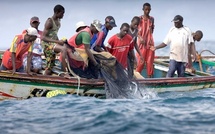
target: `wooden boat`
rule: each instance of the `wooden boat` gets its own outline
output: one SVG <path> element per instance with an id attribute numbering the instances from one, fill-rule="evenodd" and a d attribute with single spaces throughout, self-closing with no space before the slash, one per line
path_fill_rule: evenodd
<path id="1" fill-rule="evenodd" d="M 71 79 L 67 79 L 57 76 L 46 76 L 38 74 L 39 75 L 31 76 L 21 73 L 17 73 L 13 75 L 11 73 L 0 71 L 0 100 L 7 99 L 27 99 L 33 97 L 45 97 L 47 92 L 55 90 L 63 90 L 67 92 L 67 94 L 76 94 L 82 96 L 90 96 L 100 98 L 105 98 L 105 81 L 101 79 L 88 79 L 73 77 Z M 199 73 L 195 74 L 187 73 L 187 77 L 181 78 L 165 78 L 165 74 L 168 69 L 168 57 L 161 57 L 156 58 L 154 65 L 155 69 L 155 78 L 136 79 L 141 90 L 149 90 L 154 92 L 179 91 L 189 91 L 198 89 L 211 88 L 215 88 L 215 76 L 202 71 L 196 71 Z M 215 60 L 215 57 L 209 57 L 211 59 Z M 206 61 L 207 57 L 203 57 Z"/>

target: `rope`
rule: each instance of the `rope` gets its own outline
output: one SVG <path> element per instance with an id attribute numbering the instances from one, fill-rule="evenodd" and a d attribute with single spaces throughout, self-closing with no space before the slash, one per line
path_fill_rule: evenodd
<path id="1" fill-rule="evenodd" d="M 197 55 L 197 57 L 199 61 L 200 72 L 201 71 L 203 71 L 202 65 L 202 61 L 200 60 L 202 60 L 201 55 L 202 53 L 207 51 L 208 52 L 212 54 L 213 55 L 215 55 L 215 53 L 211 52 L 213 51 L 207 50 L 203 50 L 200 52 L 201 53 Z"/>
<path id="2" fill-rule="evenodd" d="M 202 63 L 201 59 L 202 61 L 201 54 L 197 54 L 197 58 L 199 62 L 199 65 L 200 71 L 203 71 Z"/>
<path id="3" fill-rule="evenodd" d="M 214 55 L 215 55 L 215 53 L 211 52 L 213 51 L 207 50 L 202 50 L 200 53 L 200 55 L 204 52 L 206 51 Z"/>
<path id="4" fill-rule="evenodd" d="M 65 60 L 70 73 L 75 77 L 73 78 L 77 78 L 78 82 L 78 84 L 77 95 L 79 95 L 80 85 L 80 77 L 76 74 L 74 72 L 70 67 L 69 63 L 67 59 L 68 58 L 68 56 Z"/>

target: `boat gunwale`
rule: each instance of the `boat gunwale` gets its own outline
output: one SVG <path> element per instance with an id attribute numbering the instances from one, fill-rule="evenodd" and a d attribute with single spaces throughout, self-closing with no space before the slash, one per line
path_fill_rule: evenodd
<path id="1" fill-rule="evenodd" d="M 71 85 L 78 84 L 78 78 L 72 77 L 70 79 L 62 78 L 64 77 L 54 76 L 47 76 L 39 74 L 32 76 L 29 75 L 25 73 L 19 73 L 17 72 L 13 75 L 10 73 L 4 71 L 0 71 L 0 80 L 13 80 L 34 82 L 43 83 L 48 83 L 64 85 Z M 80 81 L 81 85 L 86 85 L 99 86 L 103 86 L 104 84 L 104 80 L 102 79 L 90 79 L 80 78 Z"/>

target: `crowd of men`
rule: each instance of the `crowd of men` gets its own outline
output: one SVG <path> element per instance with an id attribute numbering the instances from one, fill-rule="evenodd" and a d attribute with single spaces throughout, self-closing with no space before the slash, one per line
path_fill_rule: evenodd
<path id="1" fill-rule="evenodd" d="M 187 67 L 192 68 L 192 57 L 196 59 L 195 41 L 200 41 L 204 34 L 199 30 L 194 33 L 187 27 L 183 25 L 183 17 L 180 15 L 176 15 L 172 21 L 174 22 L 174 26 L 169 31 L 163 42 L 157 46 L 154 45 L 153 33 L 154 29 L 154 18 L 150 16 L 151 6 L 149 3 L 143 3 L 143 15 L 133 17 L 130 24 L 126 23 L 121 24 L 120 31 L 109 38 L 105 46 L 104 42 L 110 30 L 117 26 L 113 16 L 107 16 L 103 25 L 100 20 L 93 20 L 90 25 L 85 25 L 83 21 L 78 22 L 76 25 L 76 34 L 67 40 L 58 38 L 58 31 L 61 25 L 60 22 L 64 15 L 65 10 L 62 5 L 56 5 L 54 8 L 54 14 L 46 20 L 43 31 L 39 30 L 38 27 L 40 23 L 39 18 L 35 16 L 30 19 L 30 25 L 31 27 L 25 30 L 20 34 L 15 36 L 9 49 L 5 51 L 0 69 L 3 70 L 12 70 L 12 73 L 19 72 L 25 72 L 30 75 L 41 72 L 43 62 L 41 56 L 43 53 L 46 59 L 45 66 L 44 75 L 52 75 L 52 70 L 55 65 L 56 59 L 56 55 L 60 53 L 61 70 L 63 73 L 62 77 L 69 78 L 71 75 L 69 71 L 70 70 L 81 77 L 88 78 L 100 78 L 99 73 L 98 73 L 102 66 L 100 61 L 94 57 L 95 52 L 105 55 L 103 52 L 112 54 L 132 78 L 135 71 L 141 73 L 146 65 L 147 77 L 153 77 L 154 71 L 153 65 L 155 53 L 155 50 L 170 45 L 170 55 L 169 70 L 166 77 L 173 77 L 176 70 L 179 77 L 184 77 L 185 68 Z"/>

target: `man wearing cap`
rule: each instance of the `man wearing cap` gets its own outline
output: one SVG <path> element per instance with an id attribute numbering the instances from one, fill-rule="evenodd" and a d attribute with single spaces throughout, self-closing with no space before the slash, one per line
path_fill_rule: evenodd
<path id="1" fill-rule="evenodd" d="M 55 66 L 56 53 L 62 53 L 62 71 L 66 72 L 64 76 L 65 77 L 70 77 L 66 71 L 67 71 L 66 68 L 67 67 L 65 59 L 66 59 L 66 45 L 63 45 L 66 43 L 62 40 L 59 40 L 58 35 L 58 31 L 61 25 L 60 24 L 60 19 L 62 19 L 64 15 L 65 11 L 64 7 L 61 5 L 56 5 L 54 8 L 54 15 L 51 17 L 47 19 L 43 32 L 42 40 L 42 44 L 44 48 L 44 54 L 46 58 L 46 68 L 44 74 L 45 75 L 49 75 L 53 72 L 52 71 L 53 66 Z"/>
<path id="2" fill-rule="evenodd" d="M 86 68 L 86 62 L 84 61 L 80 61 L 72 56 L 70 55 L 73 53 L 71 49 L 69 49 L 67 50 L 70 64 L 70 66 L 74 72 L 80 76 L 80 77 L 93 78 L 97 78 L 98 76 L 98 74 L 96 74 L 92 71 L 98 71 L 96 70 L 100 68 L 100 64 L 98 63 L 97 62 L 94 57 L 90 50 L 90 40 L 92 39 L 93 35 L 93 34 L 97 34 L 100 30 L 101 32 L 102 25 L 100 21 L 98 20 L 94 20 L 89 27 L 87 27 L 84 29 L 80 31 L 71 37 L 68 42 L 72 47 L 76 48 L 76 50 L 78 49 L 86 54 L 89 59 L 88 67 L 89 66 L 93 68 Z M 91 75 L 92 74 L 94 75 Z"/>
<path id="3" fill-rule="evenodd" d="M 149 78 L 153 76 L 154 72 L 153 64 L 154 60 L 154 51 L 150 50 L 150 46 L 154 46 L 153 32 L 154 30 L 154 19 L 153 17 L 149 15 L 151 10 L 151 5 L 148 3 L 144 3 L 142 9 L 144 13 L 141 17 L 140 15 L 140 23 L 138 27 L 138 33 L 137 44 L 144 59 L 143 62 L 140 55 L 138 54 L 136 54 L 137 60 L 137 66 L 136 71 L 140 73 L 141 73 L 145 65 L 146 65 L 147 75 Z"/>
<path id="4" fill-rule="evenodd" d="M 134 42 L 132 41 L 132 37 L 128 34 L 129 28 L 129 24 L 127 23 L 123 23 L 120 28 L 120 32 L 114 35 L 108 40 L 108 44 L 107 49 L 112 55 L 116 57 L 117 61 L 122 65 L 124 69 L 127 69 L 127 62 L 128 53 L 132 53 L 134 48 Z"/>
<path id="5" fill-rule="evenodd" d="M 115 22 L 115 19 L 111 16 L 107 16 L 105 19 L 105 23 L 106 24 L 102 25 L 102 30 L 98 33 L 93 35 L 93 37 L 91 41 L 91 49 L 96 50 L 94 51 L 100 52 L 105 51 L 104 42 L 106 38 L 109 31 L 110 30 L 112 30 L 114 26 L 115 27 L 117 26 Z"/>
<path id="6" fill-rule="evenodd" d="M 41 55 L 43 54 L 42 46 L 41 45 L 41 41 L 42 31 L 41 31 L 38 29 L 40 22 L 38 17 L 35 16 L 30 19 L 30 23 L 31 27 L 33 27 L 37 29 L 38 33 L 41 36 L 37 38 L 34 43 L 33 48 L 32 55 L 33 53 L 31 64 L 31 70 L 36 73 L 40 73 L 39 72 L 42 68 L 42 59 Z M 25 70 L 27 66 L 27 53 L 28 55 L 27 51 L 23 56 L 23 63 Z M 26 33 L 26 30 L 24 30 L 23 33 Z"/>
<path id="7" fill-rule="evenodd" d="M 26 72 L 30 75 L 32 75 L 32 73 L 30 69 L 31 58 L 32 58 L 33 43 L 39 35 L 36 29 L 32 27 L 31 27 L 26 30 L 26 33 L 18 35 L 16 35 L 12 42 L 10 49 L 6 50 L 4 54 L 2 59 L 2 63 L 0 69 L 1 70 L 12 70 L 12 74 L 14 74 L 16 72 L 24 72 L 23 61 L 23 54 L 28 51 L 27 68 Z"/>
<path id="8" fill-rule="evenodd" d="M 184 77 L 185 69 L 185 67 L 188 62 L 188 51 L 189 45 L 190 45 L 194 42 L 191 34 L 191 30 L 188 27 L 184 26 L 183 25 L 183 17 L 180 15 L 176 15 L 173 20 L 174 24 L 174 27 L 171 28 L 168 33 L 166 37 L 163 42 L 159 45 L 155 47 L 151 47 L 151 50 L 154 50 L 159 49 L 165 47 L 169 44 L 170 44 L 170 56 L 169 69 L 167 73 L 167 77 L 174 77 L 175 70 L 176 72 L 177 70 L 178 77 Z"/>

